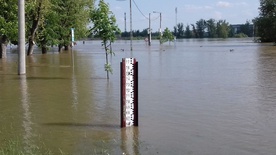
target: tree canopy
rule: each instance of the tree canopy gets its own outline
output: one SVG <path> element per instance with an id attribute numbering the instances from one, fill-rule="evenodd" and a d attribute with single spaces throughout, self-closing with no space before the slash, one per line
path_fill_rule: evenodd
<path id="1" fill-rule="evenodd" d="M 70 44 L 70 29 L 75 27 L 75 39 L 88 37 L 87 36 L 88 29 L 87 26 L 89 23 L 89 15 L 90 11 L 94 9 L 94 0 L 30 0 L 26 0 L 25 6 L 26 18 L 26 35 L 29 46 L 28 51 L 28 55 L 32 54 L 33 47 L 35 43 L 42 48 L 46 52 L 48 46 L 59 45 L 59 48 L 63 46 L 67 48 Z M 0 50 L 1 58 L 4 45 L 10 41 L 14 44 L 17 44 L 18 36 L 18 0 L 0 0 L 0 40 L 1 46 Z"/>
<path id="2" fill-rule="evenodd" d="M 67 50 L 71 42 L 70 37 L 71 34 L 70 31 L 71 27 L 75 29 L 75 38 L 81 38 L 86 37 L 87 33 L 87 26 L 89 22 L 89 13 L 93 8 L 94 0 L 77 0 L 79 1 L 73 0 L 51 0 L 51 5 L 52 3 L 51 9 L 46 16 L 48 17 L 43 24 L 41 31 L 42 33 L 40 34 L 39 39 L 41 46 L 59 45 L 59 52 L 64 45 Z"/>
<path id="3" fill-rule="evenodd" d="M 184 24 L 182 23 L 177 24 L 177 27 L 174 27 L 174 33 L 177 38 L 220 38 L 226 38 L 229 36 L 230 30 L 231 29 L 229 23 L 225 20 L 221 20 L 217 21 L 213 19 L 206 20 L 202 19 L 200 19 L 194 24 L 188 24 L 184 31 Z"/>
<path id="4" fill-rule="evenodd" d="M 8 39 L 8 40 L 15 41 L 19 38 L 17 38 L 18 24 L 18 11 L 17 0 L 0 0 L 0 21 L 0 36 Z"/>
<path id="5" fill-rule="evenodd" d="M 169 41 L 169 42 L 174 40 L 174 36 L 173 36 L 172 32 L 170 32 L 168 28 L 165 28 L 164 33 L 163 31 L 163 35 L 161 39 L 161 43 L 165 43 L 165 42 Z"/>
<path id="6" fill-rule="evenodd" d="M 17 45 L 18 35 L 18 13 L 17 0 L 0 0 L 0 23 L 0 59 L 6 57 L 6 46 L 10 40 L 12 42 Z"/>
<path id="7" fill-rule="evenodd" d="M 262 42 L 276 42 L 276 0 L 260 0 L 260 4 L 259 11 L 260 9 L 259 17 L 255 18 L 254 21 L 255 25 L 257 29 L 257 34 Z"/>

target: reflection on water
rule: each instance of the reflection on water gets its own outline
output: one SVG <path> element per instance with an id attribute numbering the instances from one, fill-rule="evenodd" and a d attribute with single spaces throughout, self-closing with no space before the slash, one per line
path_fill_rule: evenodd
<path id="1" fill-rule="evenodd" d="M 20 83 L 21 95 L 21 99 L 23 111 L 23 123 L 22 125 L 24 129 L 25 133 L 23 134 L 24 144 L 24 148 L 26 152 L 26 153 L 30 154 L 31 152 L 31 150 L 34 144 L 33 145 L 32 139 L 34 135 L 33 131 L 32 130 L 32 124 L 33 124 L 31 120 L 30 102 L 29 100 L 28 87 L 26 77 L 25 75 L 21 75 L 20 78 Z"/>
<path id="2" fill-rule="evenodd" d="M 7 139 L 19 139 L 27 153 L 35 146 L 41 144 L 55 154 L 62 152 L 72 154 L 180 154 L 213 155 L 228 154 L 257 155 L 262 154 L 271 155 L 275 154 L 276 135 L 275 131 L 276 125 L 276 69 L 276 52 L 275 47 L 268 44 L 253 43 L 250 39 L 192 39 L 188 40 L 179 40 L 174 44 L 165 44 L 160 46 L 158 41 L 154 41 L 150 47 L 142 41 L 136 41 L 133 45 L 134 52 L 128 51 L 129 41 L 117 41 L 112 48 L 117 54 L 111 58 L 114 73 L 109 80 L 105 79 L 104 65 L 105 57 L 100 41 L 91 41 L 75 46 L 73 51 L 65 51 L 58 54 L 54 49 L 46 55 L 41 55 L 37 50 L 35 54 L 27 58 L 27 74 L 23 76 L 17 76 L 17 53 L 11 50 L 7 52 L 7 59 L 0 59 L 0 148 L 2 148 Z M 135 57 L 139 62 L 139 127 L 120 129 L 120 61 L 126 57 Z"/>
<path id="3" fill-rule="evenodd" d="M 123 154 L 127 154 L 125 155 L 132 154 L 140 154 L 139 151 L 139 128 L 137 127 L 131 127 L 127 128 L 123 128 L 121 132 L 122 137 L 121 140 L 122 140 L 121 149 L 123 150 Z"/>
<path id="4" fill-rule="evenodd" d="M 73 67 L 72 82 L 72 89 L 73 103 L 72 101 L 73 105 L 72 105 L 77 111 L 78 99 L 78 94 L 77 85 L 77 81 L 76 76 L 74 70 L 74 65 Z"/>

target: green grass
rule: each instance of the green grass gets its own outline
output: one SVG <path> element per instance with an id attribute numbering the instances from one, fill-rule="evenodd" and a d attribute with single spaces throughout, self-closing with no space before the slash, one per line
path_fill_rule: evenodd
<path id="1" fill-rule="evenodd" d="M 18 141 L 20 140 L 4 140 L 4 144 L 2 148 L 0 148 L 0 155 L 53 155 L 53 153 L 49 150 L 42 146 L 42 147 L 35 146 L 24 148 L 20 142 Z"/>

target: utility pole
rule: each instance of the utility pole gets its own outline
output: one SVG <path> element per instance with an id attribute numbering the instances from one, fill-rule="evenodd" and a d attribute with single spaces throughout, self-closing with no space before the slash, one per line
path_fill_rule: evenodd
<path id="1" fill-rule="evenodd" d="M 18 47 L 18 75 L 21 75 L 26 73 L 26 63 L 25 56 L 26 58 L 25 45 L 25 0 L 18 0 L 18 18 L 19 16 L 18 29 L 19 35 L 18 42 L 19 40 Z"/>
<path id="2" fill-rule="evenodd" d="M 176 23 L 175 28 L 175 35 L 174 39 L 176 42 L 176 37 L 178 32 L 177 23 L 177 15 L 178 11 L 176 6 L 175 11 L 175 18 L 176 22 L 175 25 Z"/>
<path id="3" fill-rule="evenodd" d="M 127 31 L 126 28 L 126 13 L 124 13 L 124 19 L 125 29 L 125 33 Z"/>
<path id="4" fill-rule="evenodd" d="M 151 46 L 151 15 L 149 12 L 149 23 L 148 36 L 148 45 Z"/>
<path id="5" fill-rule="evenodd" d="M 133 39 L 132 25 L 132 0 L 129 0 L 130 6 L 130 50 L 133 51 L 132 41 Z M 124 0 L 116 0 L 119 1 L 126 1 Z"/>
<path id="6" fill-rule="evenodd" d="M 132 24 L 132 0 L 130 0 L 130 50 L 133 51 L 132 41 L 133 39 Z"/>
<path id="7" fill-rule="evenodd" d="M 160 26 L 159 30 L 160 36 L 160 45 L 162 42 L 162 13 L 161 12 L 153 11 L 153 13 L 159 13 L 160 15 L 159 14 L 160 20 Z"/>

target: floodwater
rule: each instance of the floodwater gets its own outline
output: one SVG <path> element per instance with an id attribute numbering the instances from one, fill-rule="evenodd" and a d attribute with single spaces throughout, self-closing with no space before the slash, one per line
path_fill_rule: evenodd
<path id="1" fill-rule="evenodd" d="M 153 41 L 151 48 L 143 41 L 133 41 L 133 52 L 129 52 L 130 46 L 128 41 L 118 41 L 112 46 L 116 54 L 111 59 L 113 73 L 108 81 L 104 70 L 105 56 L 100 41 L 86 41 L 85 45 L 81 42 L 70 51 L 58 53 L 56 49 L 51 49 L 47 55 L 41 55 L 38 51 L 33 55 L 26 58 L 26 75 L 17 76 L 17 55 L 15 49 L 9 49 L 7 55 L 8 59 L 0 59 L 0 149 L 6 146 L 7 140 L 18 140 L 25 152 L 31 152 L 33 148 L 42 148 L 50 151 L 54 154 L 143 154 L 206 155 L 275 155 L 276 149 L 276 47 L 269 44 L 254 43 L 251 39 L 200 39 L 193 39 L 189 40 L 179 40 L 175 43 L 159 45 L 158 41 Z M 139 63 L 139 127 L 120 128 L 120 61 L 126 57 L 135 57 Z"/>

